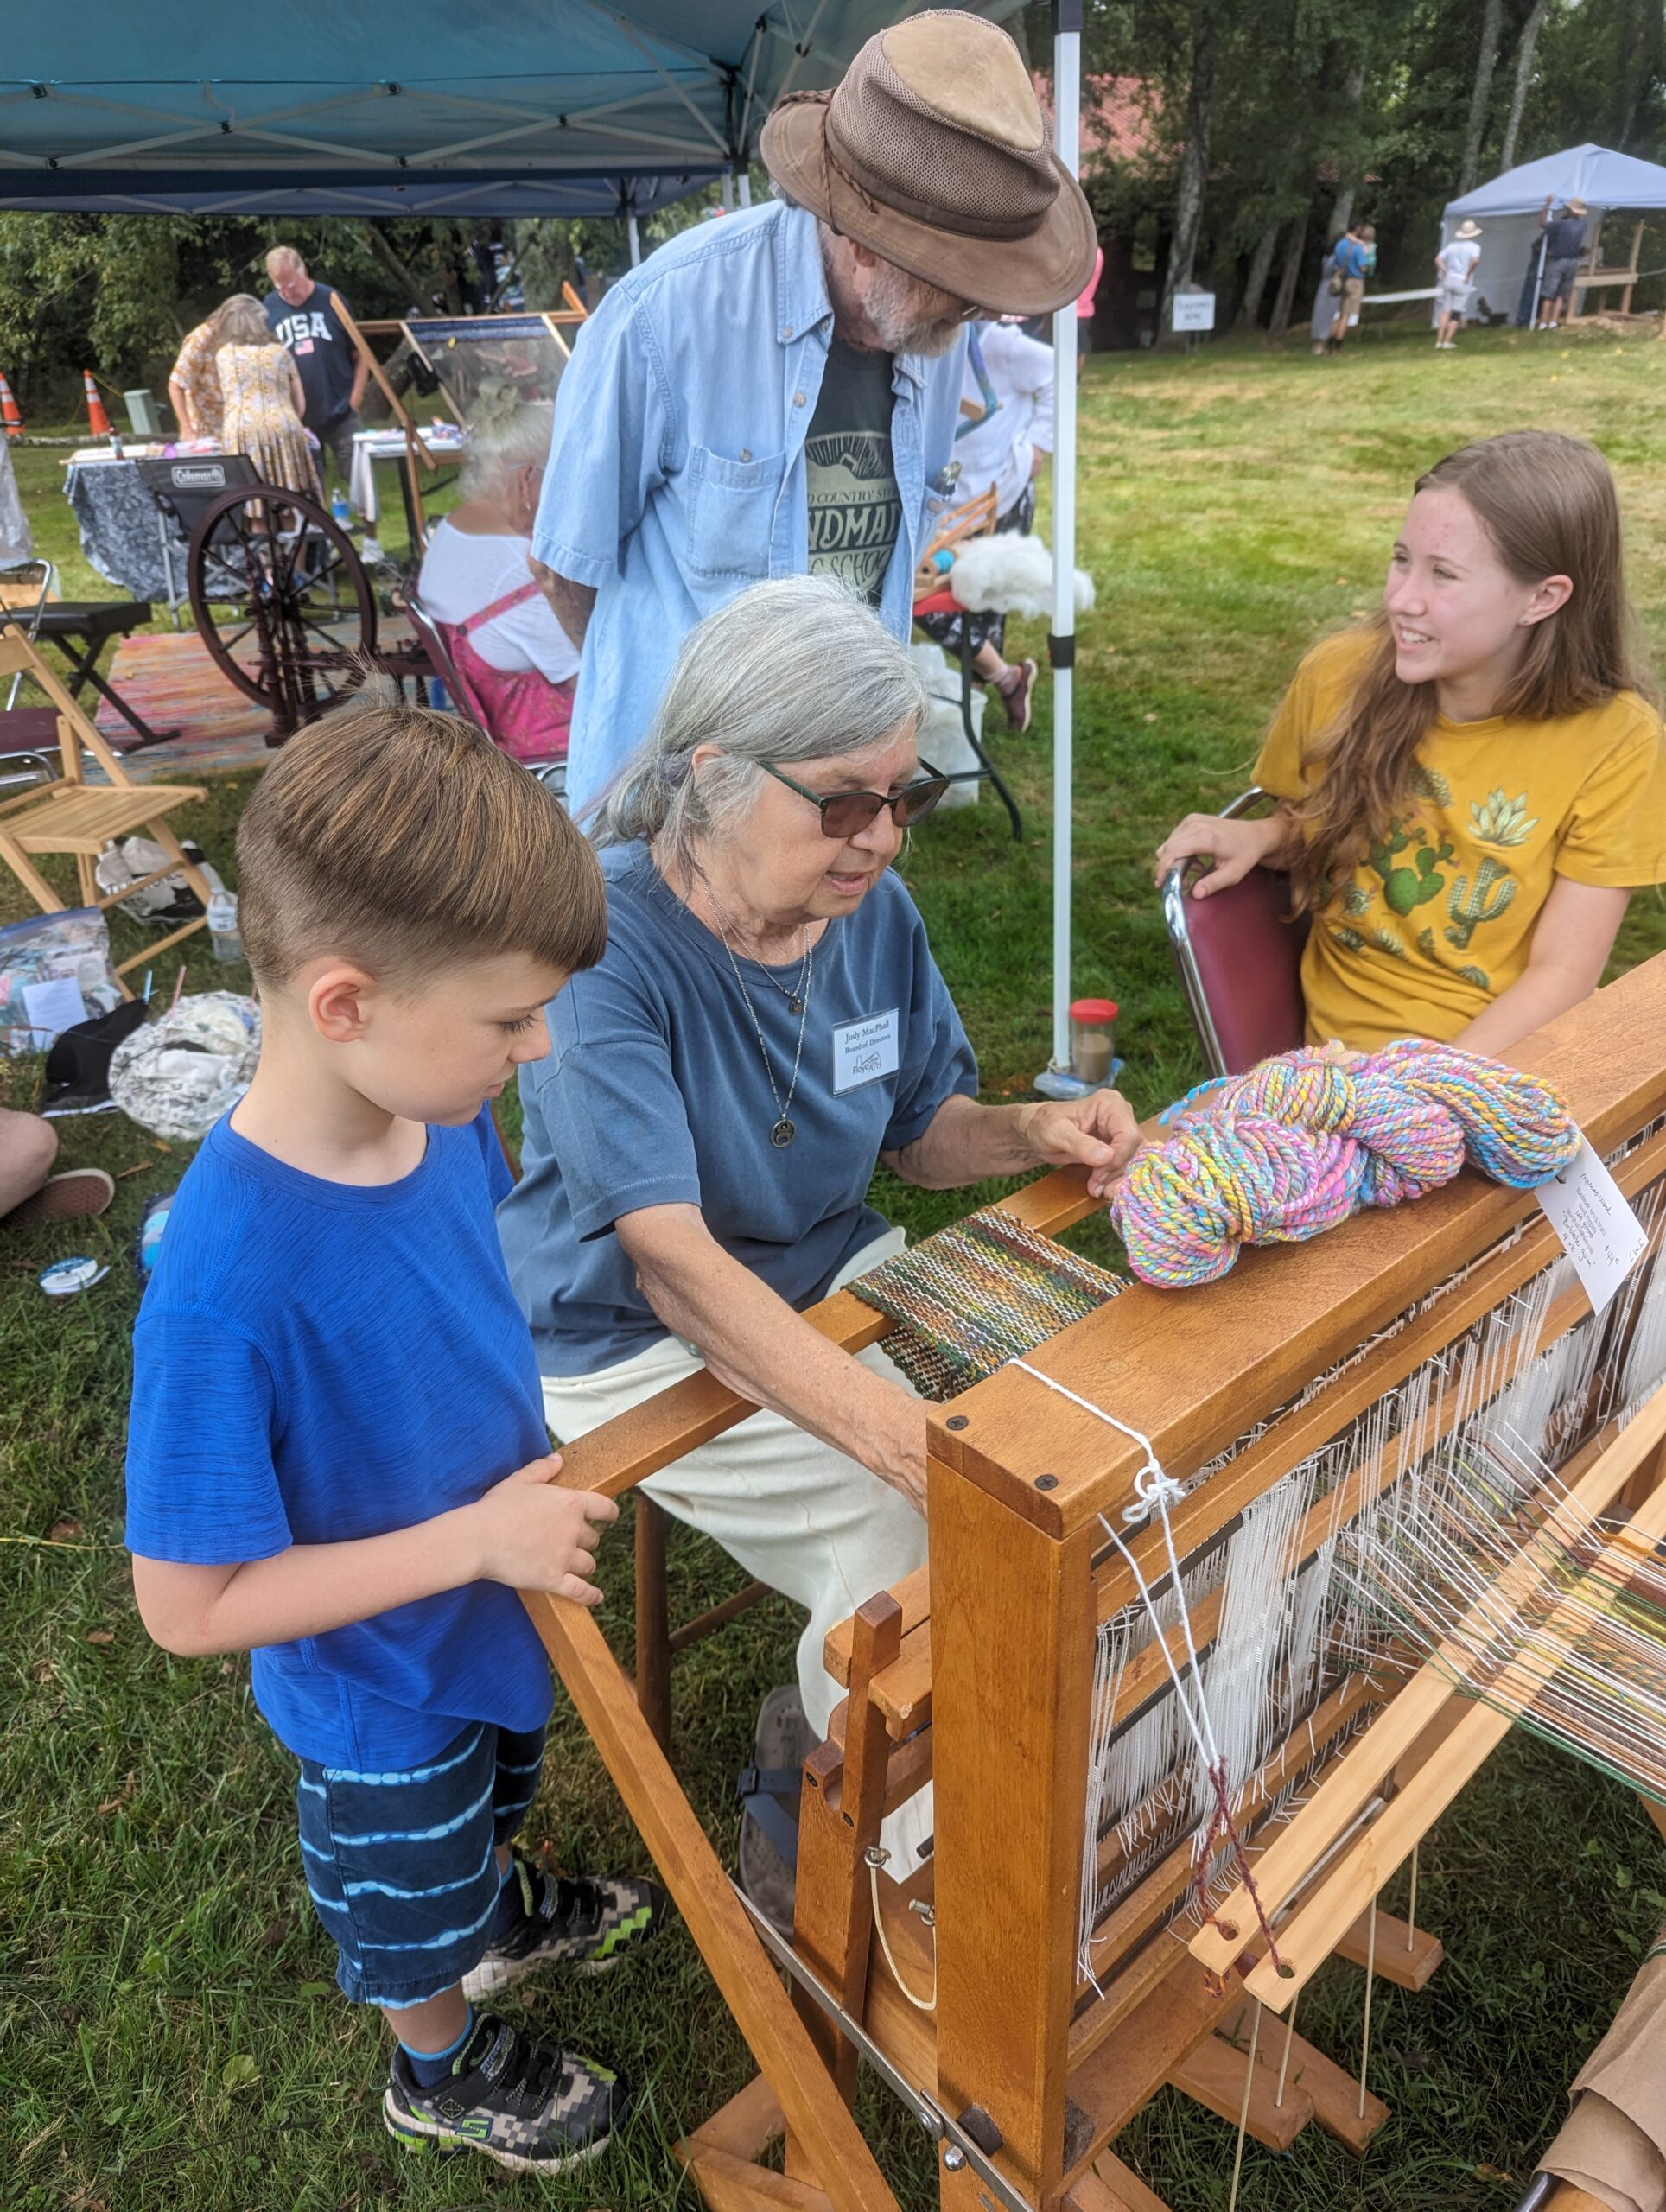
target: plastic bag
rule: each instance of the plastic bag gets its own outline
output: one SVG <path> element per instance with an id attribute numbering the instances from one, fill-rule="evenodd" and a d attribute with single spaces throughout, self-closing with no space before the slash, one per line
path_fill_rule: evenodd
<path id="1" fill-rule="evenodd" d="M 111 1065 L 109 1090 L 117 1106 L 139 1125 L 166 1139 L 196 1142 L 242 1096 L 252 1077 L 258 1058 L 261 1028 L 259 1010 L 255 1000 L 232 993 L 209 992 L 189 996 L 117 1046 Z"/>
<path id="2" fill-rule="evenodd" d="M 29 917 L 0 929 L 0 1051 L 11 1057 L 45 1049 L 51 1040 L 31 1025 L 23 993 L 28 986 L 60 979 L 77 982 L 88 1015 L 108 1012 L 122 1001 L 123 993 L 110 963 L 108 929 L 104 913 L 95 907 Z"/>

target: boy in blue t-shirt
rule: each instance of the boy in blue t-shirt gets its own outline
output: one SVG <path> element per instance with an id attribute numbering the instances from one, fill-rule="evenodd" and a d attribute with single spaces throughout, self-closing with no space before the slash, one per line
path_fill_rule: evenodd
<path id="1" fill-rule="evenodd" d="M 238 836 L 241 931 L 264 1006 L 263 1053 L 249 1092 L 209 1134 L 182 1182 L 136 1331 L 126 1530 L 140 1614 L 157 1643 L 184 1656 L 250 1649 L 256 1702 L 301 1768 L 297 1795 L 303 1868 L 348 1999 L 380 2006 L 397 2037 L 383 2111 L 389 2131 L 413 2145 L 468 2144 L 507 2165 L 550 2172 L 605 2143 L 628 2101 L 613 2075 L 472 2005 L 539 1963 L 609 1964 L 658 1924 L 664 1898 L 651 1883 L 556 1879 L 510 1844 L 536 1792 L 551 1692 L 548 1663 L 517 1589 L 541 1590 L 594 1606 L 594 1546 L 616 1507 L 556 1484 L 531 1343 L 508 1284 L 492 1211 L 510 1184 L 486 1103 L 549 1047 L 544 1006 L 607 942 L 604 886 L 589 848 L 544 786 L 468 726 L 376 686 L 288 745 L 245 809 Z"/>

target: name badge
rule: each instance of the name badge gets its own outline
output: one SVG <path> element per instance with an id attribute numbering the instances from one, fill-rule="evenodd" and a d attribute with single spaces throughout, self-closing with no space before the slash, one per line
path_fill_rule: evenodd
<path id="1" fill-rule="evenodd" d="M 836 1096 L 879 1080 L 896 1071 L 899 1066 L 898 1010 L 893 1008 L 833 1028 L 832 1087 Z"/>

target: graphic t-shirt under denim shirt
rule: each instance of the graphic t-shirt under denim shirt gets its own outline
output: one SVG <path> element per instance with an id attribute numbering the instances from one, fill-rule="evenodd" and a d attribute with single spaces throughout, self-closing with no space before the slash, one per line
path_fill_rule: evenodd
<path id="1" fill-rule="evenodd" d="M 740 961 L 753 1011 L 749 1014 L 722 941 L 692 916 L 658 874 L 645 846 L 633 843 L 601 853 L 608 893 L 608 946 L 600 965 L 575 976 L 550 1008 L 550 1055 L 522 1069 L 523 1177 L 498 1214 L 511 1281 L 531 1328 L 540 1370 L 551 1376 L 587 1376 L 615 1365 L 665 1338 L 612 1225 L 622 1213 L 672 1203 L 698 1206 L 715 1242 L 798 1309 L 823 1296 L 835 1274 L 887 1226 L 866 1199 L 877 1154 L 912 1143 L 951 1095 L 976 1095 L 976 1063 L 906 889 L 894 872 L 885 872 L 854 912 L 830 922 L 814 948 L 798 1080 L 787 1110 L 797 1134 L 779 1149 L 769 1135 L 788 1093 L 801 1023 L 785 995 L 798 982 L 800 963 L 767 969 Z M 775 1090 L 765 1071 L 758 1030 L 761 1027 Z"/>
<path id="2" fill-rule="evenodd" d="M 567 789 L 570 808 L 581 813 L 644 739 L 686 632 L 755 581 L 809 571 L 806 442 L 824 382 L 834 324 L 816 217 L 778 201 L 695 227 L 666 242 L 613 287 L 579 331 L 556 394 L 553 438 L 532 543 L 537 559 L 598 594 L 585 636 L 570 733 Z M 900 527 L 874 611 L 900 641 L 911 634 L 913 569 L 951 495 L 938 481 L 953 456 L 963 354 L 958 341 L 941 357 L 891 356 L 890 458 L 900 508 Z"/>
<path id="3" fill-rule="evenodd" d="M 832 340 L 806 447 L 810 572 L 830 575 L 877 607 L 901 525 L 901 505 L 891 452 L 893 358 L 887 353 L 855 349 L 836 336 Z"/>
<path id="4" fill-rule="evenodd" d="M 487 1112 L 466 1127 L 430 1127 L 420 1166 L 396 1183 L 364 1188 L 302 1173 L 217 1122 L 183 1177 L 135 1332 L 135 1378 L 128 1438 L 126 1545 L 155 1560 L 221 1566 L 269 1558 L 296 1544 L 333 1543 L 409 1527 L 464 1503 L 550 1449 L 531 1342 L 508 1285 L 492 1208 L 511 1181 Z M 300 1757 L 358 1772 L 407 1769 L 434 1755 L 474 1719 L 531 1732 L 546 1720 L 552 1699 L 548 1662 L 520 1598 L 503 1584 L 478 1580 L 315 1637 L 254 1649 L 251 1669 L 255 1701 L 281 1741 Z"/>

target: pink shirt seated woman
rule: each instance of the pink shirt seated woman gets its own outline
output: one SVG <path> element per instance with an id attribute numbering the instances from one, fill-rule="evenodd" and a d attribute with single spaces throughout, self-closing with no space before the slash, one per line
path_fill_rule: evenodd
<path id="1" fill-rule="evenodd" d="M 499 746 L 515 758 L 544 762 L 564 758 L 580 656 L 529 572 L 531 530 L 548 448 L 550 411 L 547 405 L 525 404 L 471 426 L 462 502 L 432 531 L 418 581 L 418 594 L 440 628 L 472 707 Z"/>

